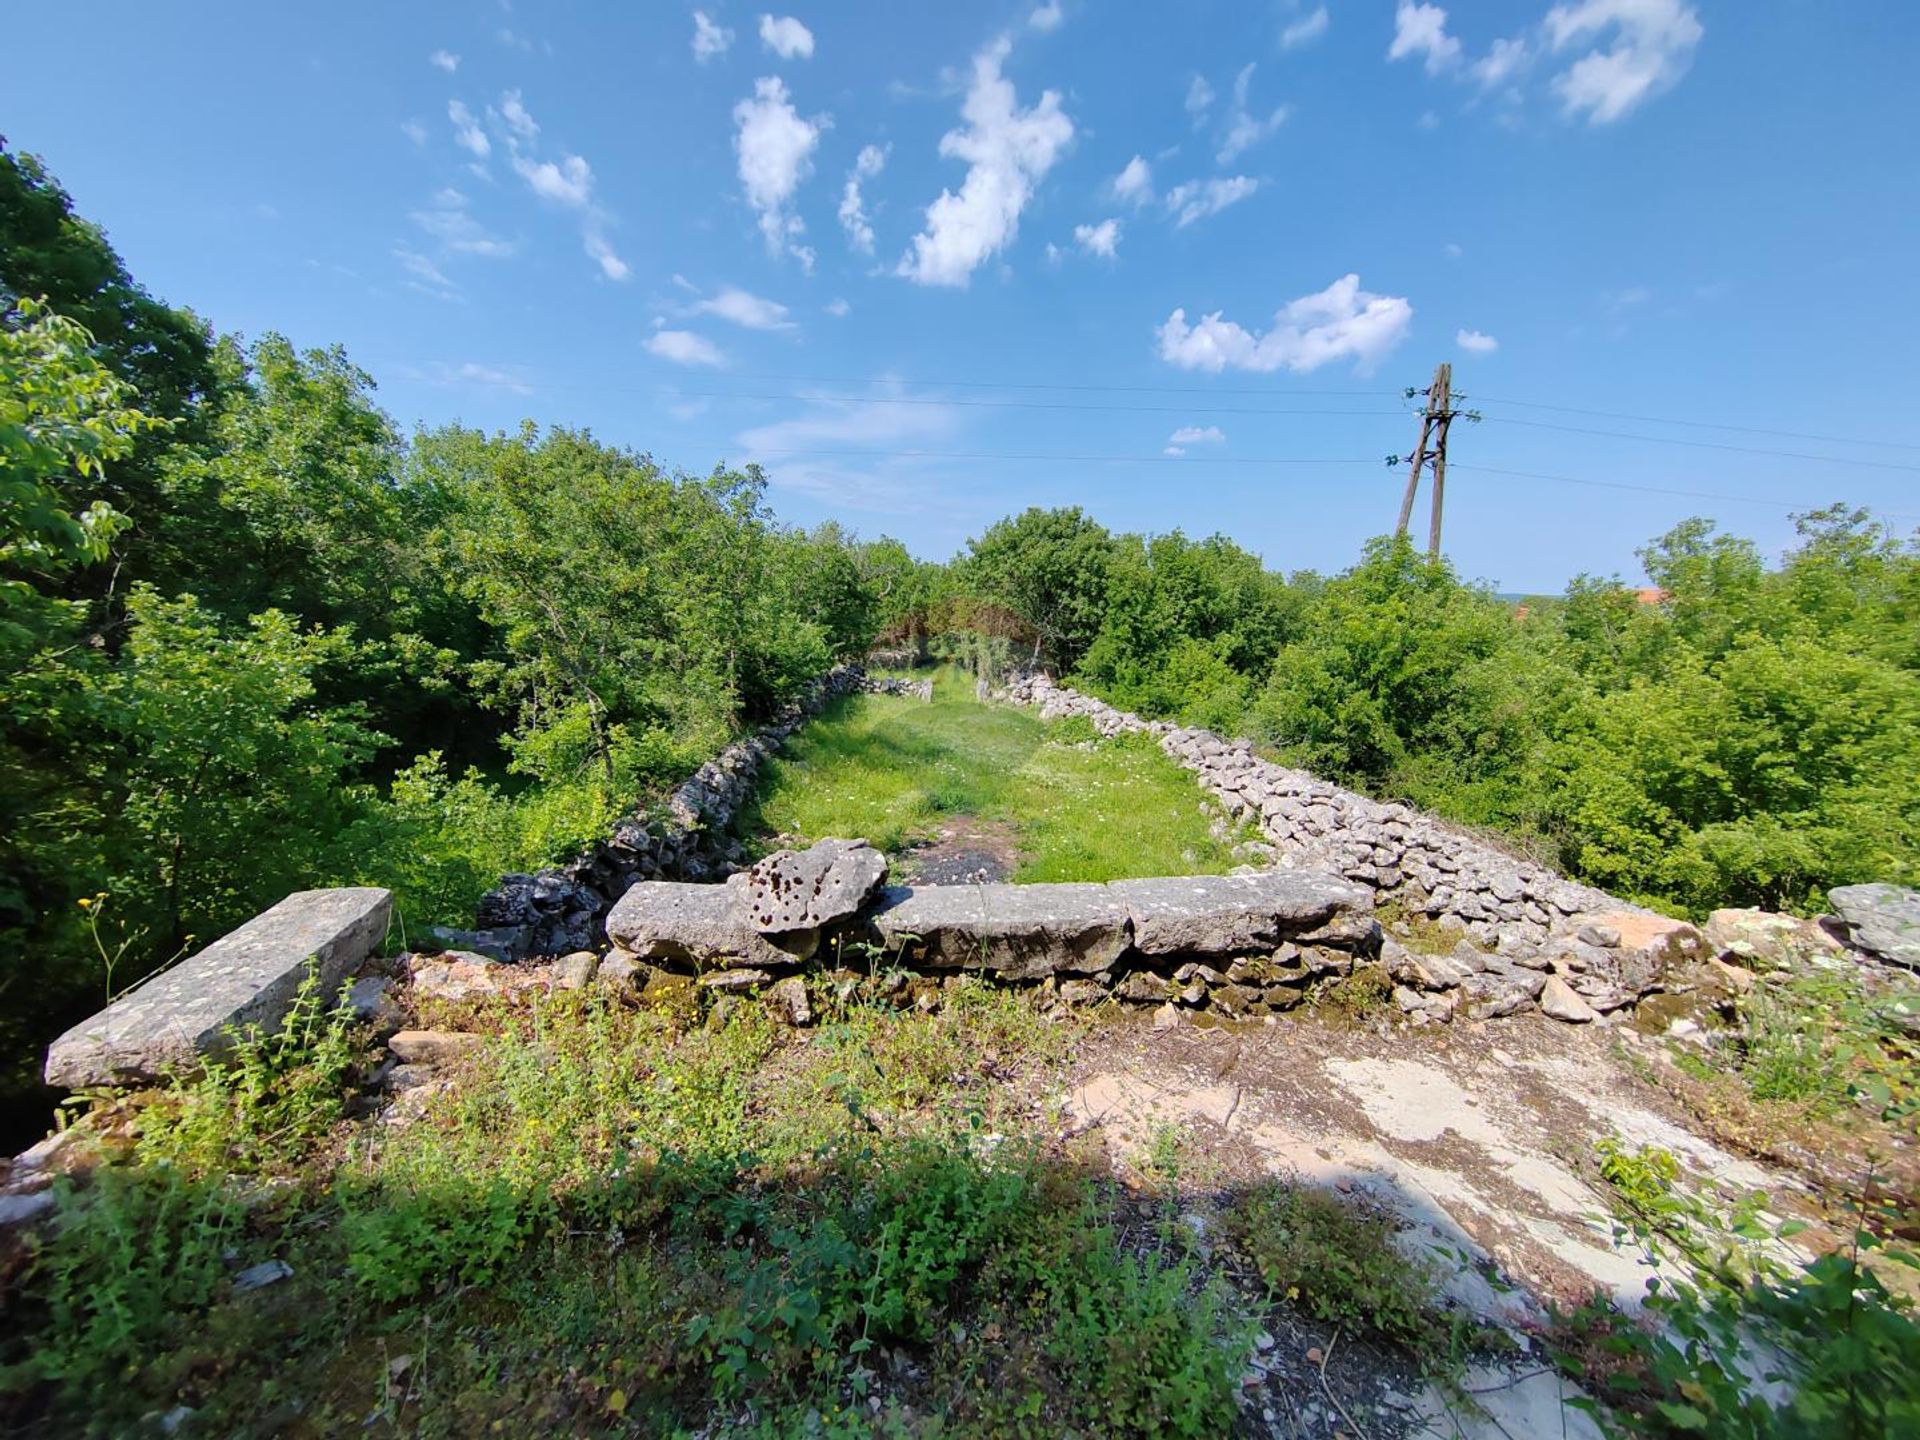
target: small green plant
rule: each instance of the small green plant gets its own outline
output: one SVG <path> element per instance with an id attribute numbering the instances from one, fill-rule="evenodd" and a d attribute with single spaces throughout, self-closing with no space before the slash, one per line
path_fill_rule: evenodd
<path id="1" fill-rule="evenodd" d="M 138 1154 L 143 1163 L 176 1165 L 195 1175 L 294 1168 L 306 1150 L 343 1116 L 349 1076 L 360 1057 L 356 1023 L 342 996 L 336 1005 L 323 1001 L 316 971 L 303 980 L 282 1026 L 271 1034 L 231 1031 L 226 1054 L 167 1088 L 141 1114 Z"/>
<path id="2" fill-rule="evenodd" d="M 1607 1408 L 1589 1406 L 1612 1434 L 1639 1437 L 1703 1436 L 1715 1440 L 1844 1440 L 1920 1432 L 1920 1329 L 1911 1299 L 1887 1288 L 1878 1265 L 1920 1269 L 1920 1254 L 1884 1238 L 1885 1215 L 1861 1216 L 1846 1247 L 1805 1261 L 1788 1259 L 1782 1243 L 1806 1228 L 1798 1222 L 1765 1223 L 1764 1196 L 1743 1195 L 1727 1210 L 1691 1192 L 1672 1154 L 1649 1146 L 1629 1151 L 1610 1141 L 1599 1146 L 1600 1170 L 1617 1213 L 1616 1238 L 1634 1242 L 1657 1273 L 1648 1283 L 1644 1321 L 1637 1322 L 1598 1298 L 1564 1320 L 1556 1360 L 1582 1378 L 1602 1377 Z"/>
<path id="3" fill-rule="evenodd" d="M 1358 965 L 1349 974 L 1324 983 L 1313 991 L 1312 1000 L 1313 1007 L 1325 1017 L 1342 1024 L 1359 1025 L 1386 1011 L 1391 1002 L 1393 985 L 1385 970 L 1378 965 Z"/>
<path id="4" fill-rule="evenodd" d="M 1228 1214 L 1228 1227 L 1274 1297 L 1299 1306 L 1317 1319 L 1406 1345 L 1423 1363 L 1434 1366 L 1457 1352 L 1471 1327 L 1467 1321 L 1441 1305 L 1438 1277 L 1432 1265 L 1408 1255 L 1395 1244 L 1392 1219 L 1314 1187 L 1269 1180 L 1238 1196 Z"/>
<path id="5" fill-rule="evenodd" d="M 58 1212 L 27 1277 L 26 1291 L 44 1302 L 47 1316 L 22 1374 L 0 1374 L 0 1392 L 29 1377 L 53 1382 L 77 1397 L 124 1382 L 148 1358 L 187 1340 L 195 1317 L 215 1297 L 228 1275 L 225 1254 L 239 1237 L 242 1214 L 216 1182 L 194 1179 L 173 1168 L 136 1171 L 107 1168 L 97 1172 L 85 1188 L 58 1181 Z"/>

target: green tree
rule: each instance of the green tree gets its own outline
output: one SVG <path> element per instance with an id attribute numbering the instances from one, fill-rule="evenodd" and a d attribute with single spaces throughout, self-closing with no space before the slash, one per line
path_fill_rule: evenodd
<path id="1" fill-rule="evenodd" d="M 970 553 L 964 562 L 967 582 L 977 595 L 1007 607 L 1034 630 L 1033 661 L 1047 654 L 1063 671 L 1072 669 L 1096 638 L 1105 614 L 1107 576 L 1115 545 L 1108 531 L 1076 507 L 1045 510 L 1035 507 L 994 525 L 970 544 Z"/>

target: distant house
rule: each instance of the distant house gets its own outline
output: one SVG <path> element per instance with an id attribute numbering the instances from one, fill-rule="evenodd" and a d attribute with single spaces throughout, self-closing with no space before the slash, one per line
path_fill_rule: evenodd
<path id="1" fill-rule="evenodd" d="M 1634 589 L 1632 593 L 1639 604 L 1647 606 L 1656 606 L 1664 603 L 1671 598 L 1670 593 L 1658 586 L 1642 586 Z"/>

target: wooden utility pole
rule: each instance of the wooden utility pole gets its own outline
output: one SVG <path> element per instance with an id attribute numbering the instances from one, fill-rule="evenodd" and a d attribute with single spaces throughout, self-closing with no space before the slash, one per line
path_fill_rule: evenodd
<path id="1" fill-rule="evenodd" d="M 1451 366 L 1443 361 L 1436 368 L 1421 417 L 1421 428 L 1399 514 L 1397 534 L 1405 535 L 1408 529 L 1422 469 L 1431 462 L 1434 480 L 1429 543 L 1430 557 L 1437 559 L 1440 552 L 1448 432 L 1457 412 L 1452 407 Z"/>

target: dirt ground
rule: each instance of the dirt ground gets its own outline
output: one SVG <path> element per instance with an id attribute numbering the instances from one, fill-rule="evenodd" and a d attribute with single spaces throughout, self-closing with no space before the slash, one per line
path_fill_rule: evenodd
<path id="1" fill-rule="evenodd" d="M 1599 1288 L 1633 1306 L 1653 1272 L 1635 1250 L 1615 1246 L 1601 1197 L 1582 1176 L 1583 1163 L 1602 1138 L 1666 1147 L 1700 1178 L 1781 1197 L 1796 1184 L 1689 1131 L 1671 1100 L 1635 1071 L 1634 1051 L 1651 1044 L 1626 1028 L 1568 1027 L 1538 1015 L 1427 1030 L 1343 1028 L 1306 1016 L 1234 1027 L 1161 1030 L 1125 1014 L 1094 1029 L 1058 1102 L 1072 1131 L 1101 1138 L 1117 1160 L 1143 1154 L 1172 1125 L 1197 1157 L 1187 1165 L 1199 1226 L 1208 1200 L 1263 1174 L 1295 1177 L 1374 1202 L 1401 1217 L 1400 1244 L 1442 1267 L 1447 1295 L 1511 1336 L 1517 1353 L 1510 1363 L 1479 1367 L 1466 1378 L 1467 1400 L 1443 1396 L 1354 1347 L 1329 1351 L 1328 1336 L 1296 1336 L 1326 1361 L 1327 1392 L 1354 1414 L 1303 1416 L 1270 1409 L 1273 1434 L 1445 1435 L 1467 1437 L 1598 1436 L 1589 1418 L 1561 1403 L 1574 1392 L 1545 1366 L 1531 1333 L 1546 1319 L 1546 1301 L 1575 1302 Z M 1318 1379 L 1310 1373 L 1273 1389 L 1296 1395 Z"/>

